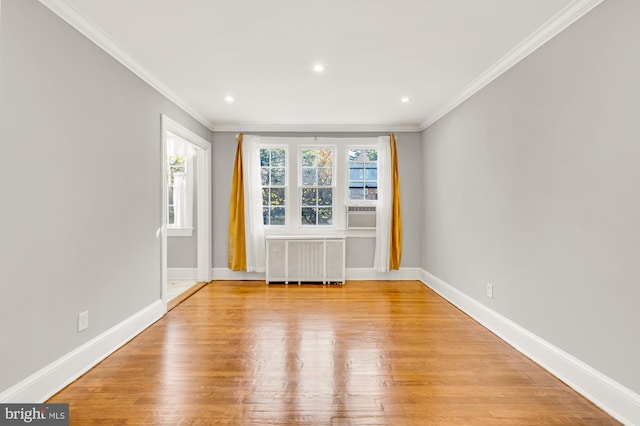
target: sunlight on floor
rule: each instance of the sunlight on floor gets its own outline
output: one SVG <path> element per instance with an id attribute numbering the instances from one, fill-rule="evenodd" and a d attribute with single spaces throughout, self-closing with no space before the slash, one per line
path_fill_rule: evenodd
<path id="1" fill-rule="evenodd" d="M 198 282 L 195 280 L 191 280 L 169 279 L 167 285 L 167 292 L 169 301 L 173 299 L 181 294 L 196 284 Z"/>

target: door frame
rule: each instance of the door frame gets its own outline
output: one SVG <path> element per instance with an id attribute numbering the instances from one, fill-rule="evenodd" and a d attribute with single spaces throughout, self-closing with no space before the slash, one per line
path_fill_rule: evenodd
<path id="1" fill-rule="evenodd" d="M 161 297 L 165 310 L 168 302 L 167 297 L 168 268 L 167 263 L 167 210 L 166 205 L 167 183 L 167 132 L 170 132 L 184 139 L 196 147 L 196 177 L 195 182 L 197 211 L 196 225 L 197 247 L 197 281 L 202 282 L 209 282 L 211 278 L 211 247 L 212 243 L 211 226 L 211 211 L 212 207 L 211 194 L 211 143 L 166 115 L 161 114 L 162 171 L 162 195 L 161 209 L 162 213 L 161 238 Z"/>

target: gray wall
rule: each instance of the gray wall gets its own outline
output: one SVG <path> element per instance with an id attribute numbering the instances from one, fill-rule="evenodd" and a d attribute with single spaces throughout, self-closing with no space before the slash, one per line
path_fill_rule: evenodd
<path id="1" fill-rule="evenodd" d="M 49 11 L 35 0 L 2 0 L 0 35 L 0 137 L 3 162 L 0 168 L 3 196 L 0 218 L 3 228 L 0 244 L 0 340 L 0 391 L 4 390 L 152 303 L 160 298 L 160 241 L 155 234 L 162 222 L 160 116 L 163 112 L 210 141 L 210 132 Z M 89 310 L 89 330 L 77 334 L 77 313 Z"/>
<path id="2" fill-rule="evenodd" d="M 396 133 L 402 199 L 401 204 L 404 231 L 402 267 L 419 267 L 421 258 L 420 249 L 420 232 L 414 231 L 421 228 L 420 202 L 415 198 L 420 195 L 422 166 L 420 134 L 415 132 Z M 227 253 L 230 192 L 236 146 L 235 132 L 213 132 L 212 161 L 212 180 L 214 184 L 212 189 L 213 209 L 213 266 L 219 268 L 227 268 Z M 375 240 L 370 238 L 348 239 L 347 246 L 347 268 L 366 268 L 372 266 Z M 279 133 L 259 132 L 260 136 L 309 137 L 362 137 L 379 136 L 381 133 Z"/>
<path id="3" fill-rule="evenodd" d="M 640 323 L 638 267 L 640 256 L 640 143 L 640 55 L 639 1 L 635 0 L 607 1 L 424 132 L 422 136 L 424 172 L 423 204 L 424 214 L 422 267 L 431 273 L 636 392 L 640 392 L 640 341 L 637 329 Z M 484 296 L 486 283 L 494 283 L 494 300 Z"/>

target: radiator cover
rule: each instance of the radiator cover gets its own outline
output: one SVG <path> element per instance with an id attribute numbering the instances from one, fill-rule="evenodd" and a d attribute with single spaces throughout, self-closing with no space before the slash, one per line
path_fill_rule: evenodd
<path id="1" fill-rule="evenodd" d="M 345 237 L 278 236 L 266 237 L 266 284 L 278 282 L 289 283 L 317 283 L 321 284 L 334 283 L 345 283 Z"/>

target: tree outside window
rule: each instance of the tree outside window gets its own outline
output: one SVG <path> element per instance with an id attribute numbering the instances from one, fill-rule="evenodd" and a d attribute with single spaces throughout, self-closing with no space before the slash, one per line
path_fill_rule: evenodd
<path id="1" fill-rule="evenodd" d="M 301 148 L 300 164 L 301 176 L 300 174 L 301 214 L 301 225 L 333 225 L 334 185 L 334 151 L 330 148 Z"/>
<path id="2" fill-rule="evenodd" d="M 286 203 L 286 151 L 282 148 L 261 148 L 260 154 L 263 222 L 264 225 L 285 225 Z"/>

